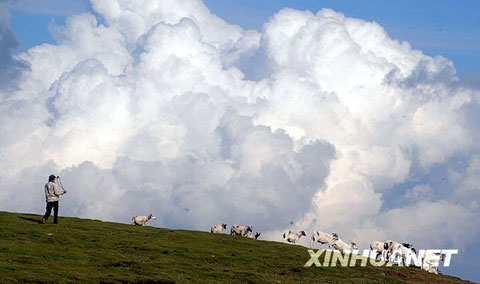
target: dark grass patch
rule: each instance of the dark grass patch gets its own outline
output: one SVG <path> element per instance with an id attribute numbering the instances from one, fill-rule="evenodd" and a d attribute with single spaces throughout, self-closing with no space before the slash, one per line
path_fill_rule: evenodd
<path id="1" fill-rule="evenodd" d="M 139 263 L 132 261 L 116 261 L 115 262 L 111 262 L 104 264 L 98 266 L 102 267 L 130 267 L 139 265 Z"/>

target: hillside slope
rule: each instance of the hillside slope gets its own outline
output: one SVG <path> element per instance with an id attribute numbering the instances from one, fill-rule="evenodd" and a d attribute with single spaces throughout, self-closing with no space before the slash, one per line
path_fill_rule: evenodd
<path id="1" fill-rule="evenodd" d="M 310 257 L 304 247 L 264 241 L 257 241 L 244 238 L 225 235 L 215 235 L 205 232 L 163 229 L 152 227 L 145 227 L 74 218 L 59 218 L 60 225 L 47 224 L 43 225 L 36 223 L 41 217 L 37 215 L 0 212 L 0 283 L 31 282 L 91 282 L 188 283 L 437 283 L 471 283 L 454 277 L 430 274 L 416 268 L 384 267 L 357 267 L 353 268 L 331 267 L 302 267 Z"/>

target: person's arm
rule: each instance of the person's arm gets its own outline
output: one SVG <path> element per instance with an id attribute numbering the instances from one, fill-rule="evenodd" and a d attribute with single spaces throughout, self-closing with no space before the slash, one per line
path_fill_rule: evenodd
<path id="1" fill-rule="evenodd" d="M 65 194 L 66 192 L 65 190 L 61 191 L 59 189 L 58 185 L 54 183 L 53 185 L 54 189 L 54 193 L 57 197 L 58 196 Z"/>

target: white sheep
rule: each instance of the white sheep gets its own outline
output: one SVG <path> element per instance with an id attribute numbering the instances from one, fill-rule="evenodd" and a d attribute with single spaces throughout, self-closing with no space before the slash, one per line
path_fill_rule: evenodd
<path id="1" fill-rule="evenodd" d="M 384 259 L 386 257 L 384 256 L 387 251 L 386 243 L 378 241 L 377 241 L 370 243 L 370 248 L 371 250 L 375 250 L 377 253 L 376 258 L 374 259 L 378 259 L 379 256 L 383 256 Z"/>
<path id="2" fill-rule="evenodd" d="M 422 269 L 428 272 L 438 274 L 439 272 L 439 268 L 440 261 L 444 261 L 446 256 L 446 254 L 436 253 L 431 254 L 427 254 L 425 250 L 421 250 L 419 255 L 421 262 L 421 269 Z"/>
<path id="3" fill-rule="evenodd" d="M 245 236 L 248 238 L 255 239 L 255 240 L 259 238 L 257 237 L 259 237 L 261 233 L 257 232 L 256 232 L 255 236 L 253 233 L 249 233 Z"/>
<path id="4" fill-rule="evenodd" d="M 302 236 L 306 236 L 306 235 L 305 231 L 295 232 L 288 230 L 283 233 L 283 240 L 291 243 L 296 244 L 296 243 Z"/>
<path id="5" fill-rule="evenodd" d="M 223 224 L 223 223 L 221 224 L 216 224 L 211 227 L 211 233 L 222 233 L 224 229 L 226 229 L 227 224 Z"/>
<path id="6" fill-rule="evenodd" d="M 337 237 L 336 236 L 332 242 L 331 246 L 342 253 L 346 250 L 353 250 L 358 249 L 356 243 L 352 242 L 349 244 L 345 243 L 344 241 Z"/>
<path id="7" fill-rule="evenodd" d="M 320 243 L 320 249 L 323 244 L 328 244 L 328 248 L 331 248 L 331 244 L 335 237 L 338 238 L 338 234 L 334 233 L 330 234 L 325 232 L 318 231 L 314 231 L 311 236 L 310 244 L 310 248 L 314 248 L 316 243 Z"/>
<path id="8" fill-rule="evenodd" d="M 152 214 L 147 215 L 149 216 L 133 216 L 132 219 L 132 223 L 136 225 L 142 226 L 146 226 L 148 221 L 151 219 L 155 220 L 157 218 Z"/>
<path id="9" fill-rule="evenodd" d="M 392 262 L 394 262 L 396 258 L 397 257 L 401 257 L 401 262 L 406 265 L 406 259 L 408 254 L 412 253 L 416 253 L 416 250 L 411 245 L 407 244 L 406 245 L 410 247 L 406 247 L 402 244 L 391 240 L 385 242 L 385 246 L 388 250 L 387 253 L 387 261 L 391 259 Z"/>
<path id="10" fill-rule="evenodd" d="M 245 236 L 248 232 L 252 232 L 252 230 L 253 226 L 246 226 L 236 225 L 232 225 L 230 235 L 236 235 Z"/>

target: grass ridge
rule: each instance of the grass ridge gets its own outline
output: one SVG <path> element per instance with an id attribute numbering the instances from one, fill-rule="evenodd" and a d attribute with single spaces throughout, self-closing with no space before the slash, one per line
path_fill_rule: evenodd
<path id="1" fill-rule="evenodd" d="M 60 225 L 46 224 L 37 224 L 41 215 L 4 212 L 0 211 L 0 283 L 195 283 L 357 283 L 413 283 L 442 283 L 446 284 L 471 283 L 451 276 L 430 274 L 417 268 L 387 267 L 356 267 L 352 268 L 332 267 L 302 267 L 310 257 L 304 247 L 266 241 L 257 241 L 245 238 L 197 231 L 175 230 L 152 227 L 144 227 L 94 220 L 63 217 L 59 218 Z"/>

